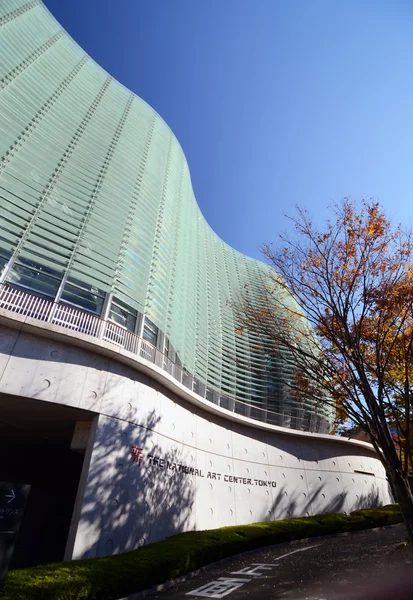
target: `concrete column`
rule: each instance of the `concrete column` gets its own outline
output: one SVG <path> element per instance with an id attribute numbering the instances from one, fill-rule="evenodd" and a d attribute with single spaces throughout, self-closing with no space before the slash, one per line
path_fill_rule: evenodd
<path id="1" fill-rule="evenodd" d="M 95 441 L 97 428 L 99 419 L 99 415 L 96 415 L 92 420 L 86 445 L 85 454 L 81 473 L 71 522 L 64 556 L 64 560 L 71 560 L 73 555 L 74 546 L 84 497 L 93 449 Z"/>

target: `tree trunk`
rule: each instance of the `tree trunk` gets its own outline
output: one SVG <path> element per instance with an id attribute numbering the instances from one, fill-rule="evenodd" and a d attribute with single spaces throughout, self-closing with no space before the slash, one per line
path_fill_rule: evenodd
<path id="1" fill-rule="evenodd" d="M 391 473 L 391 478 L 392 488 L 396 498 L 395 498 L 399 505 L 409 540 L 413 543 L 413 498 L 408 479 L 403 477 L 399 471 Z"/>

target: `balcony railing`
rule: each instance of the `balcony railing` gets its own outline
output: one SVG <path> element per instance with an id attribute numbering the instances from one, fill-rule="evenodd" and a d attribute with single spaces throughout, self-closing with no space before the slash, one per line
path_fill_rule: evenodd
<path id="1" fill-rule="evenodd" d="M 163 369 L 175 379 L 211 403 L 236 413 L 259 421 L 292 429 L 324 433 L 329 433 L 330 427 L 328 420 L 323 416 L 310 409 L 306 410 L 302 408 L 291 409 L 287 407 L 282 413 L 277 412 L 222 395 L 214 390 L 208 390 L 205 385 L 196 380 L 188 371 L 172 361 L 160 350 L 139 336 L 110 321 L 104 320 L 87 312 L 42 298 L 10 286 L 2 284 L 0 288 L 0 307 L 44 322 L 48 322 L 69 329 L 103 340 L 139 356 Z"/>

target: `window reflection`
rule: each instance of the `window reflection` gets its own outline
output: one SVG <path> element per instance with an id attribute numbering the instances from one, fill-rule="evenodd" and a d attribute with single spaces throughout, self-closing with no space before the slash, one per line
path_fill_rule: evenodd
<path id="1" fill-rule="evenodd" d="M 158 329 L 157 327 L 149 318 L 145 317 L 143 333 L 143 338 L 150 343 L 155 346 L 157 345 L 158 333 Z"/>
<path id="2" fill-rule="evenodd" d="M 137 317 L 137 311 L 133 309 L 119 300 L 114 298 L 111 303 L 109 314 L 109 320 L 125 328 L 129 331 L 134 332 L 136 327 Z"/>

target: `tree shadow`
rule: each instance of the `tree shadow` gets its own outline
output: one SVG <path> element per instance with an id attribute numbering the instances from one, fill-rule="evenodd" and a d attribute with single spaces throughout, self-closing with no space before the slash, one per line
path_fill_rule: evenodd
<path id="1" fill-rule="evenodd" d="M 339 513 L 348 514 L 353 511 L 365 508 L 374 508 L 382 505 L 380 490 L 374 486 L 366 493 L 359 494 L 349 507 L 349 493 L 344 491 L 331 495 L 326 499 L 329 487 L 325 484 L 320 484 L 309 494 L 304 499 L 302 491 L 296 491 L 291 497 L 289 485 L 285 484 L 278 489 L 273 497 L 273 501 L 269 511 L 266 510 L 262 511 L 261 516 L 262 521 L 275 520 L 298 517 L 313 516 L 318 514 L 335 513 Z"/>
<path id="2" fill-rule="evenodd" d="M 226 414 L 212 414 L 179 397 L 146 375 L 112 357 L 105 356 L 52 339 L 41 338 L 25 333 L 19 343 L 14 344 L 17 334 L 10 336 L 10 353 L 25 360 L 16 364 L 25 366 L 15 391 L 49 404 L 61 404 L 89 412 L 88 419 L 94 418 L 98 423 L 90 463 L 86 457 L 82 475 L 87 478 L 83 501 L 78 501 L 72 524 L 79 518 L 74 553 L 75 558 L 108 555 L 132 550 L 142 544 L 159 540 L 173 534 L 199 527 L 216 527 L 241 522 L 262 521 L 332 512 L 344 512 L 380 504 L 385 481 L 378 466 L 370 462 L 375 453 L 364 447 L 326 439 L 310 438 L 279 431 L 264 431 L 246 424 L 229 421 Z M 269 488 L 236 484 L 230 492 L 221 480 L 202 487 L 195 472 L 195 454 L 204 468 L 261 480 L 271 479 L 277 485 Z M 143 456 L 130 460 L 134 445 Z M 199 416 L 198 427 L 186 419 Z M 199 511 L 196 520 L 195 495 Z M 192 431 L 186 431 L 190 422 Z M 171 429 L 175 422 L 178 430 Z M 33 370 L 26 368 L 33 363 Z"/>
<path id="3" fill-rule="evenodd" d="M 195 477 L 189 471 L 192 460 L 188 452 L 174 449 L 167 453 L 159 443 L 156 429 L 162 418 L 153 412 L 139 425 L 100 415 L 80 516 L 74 553 L 76 558 L 85 558 L 115 554 L 132 550 L 144 544 L 157 541 L 174 534 L 193 529 L 195 522 L 195 486 L 189 482 Z M 155 457 L 164 457 L 163 462 Z M 184 467 L 188 468 L 188 472 L 183 471 Z"/>

